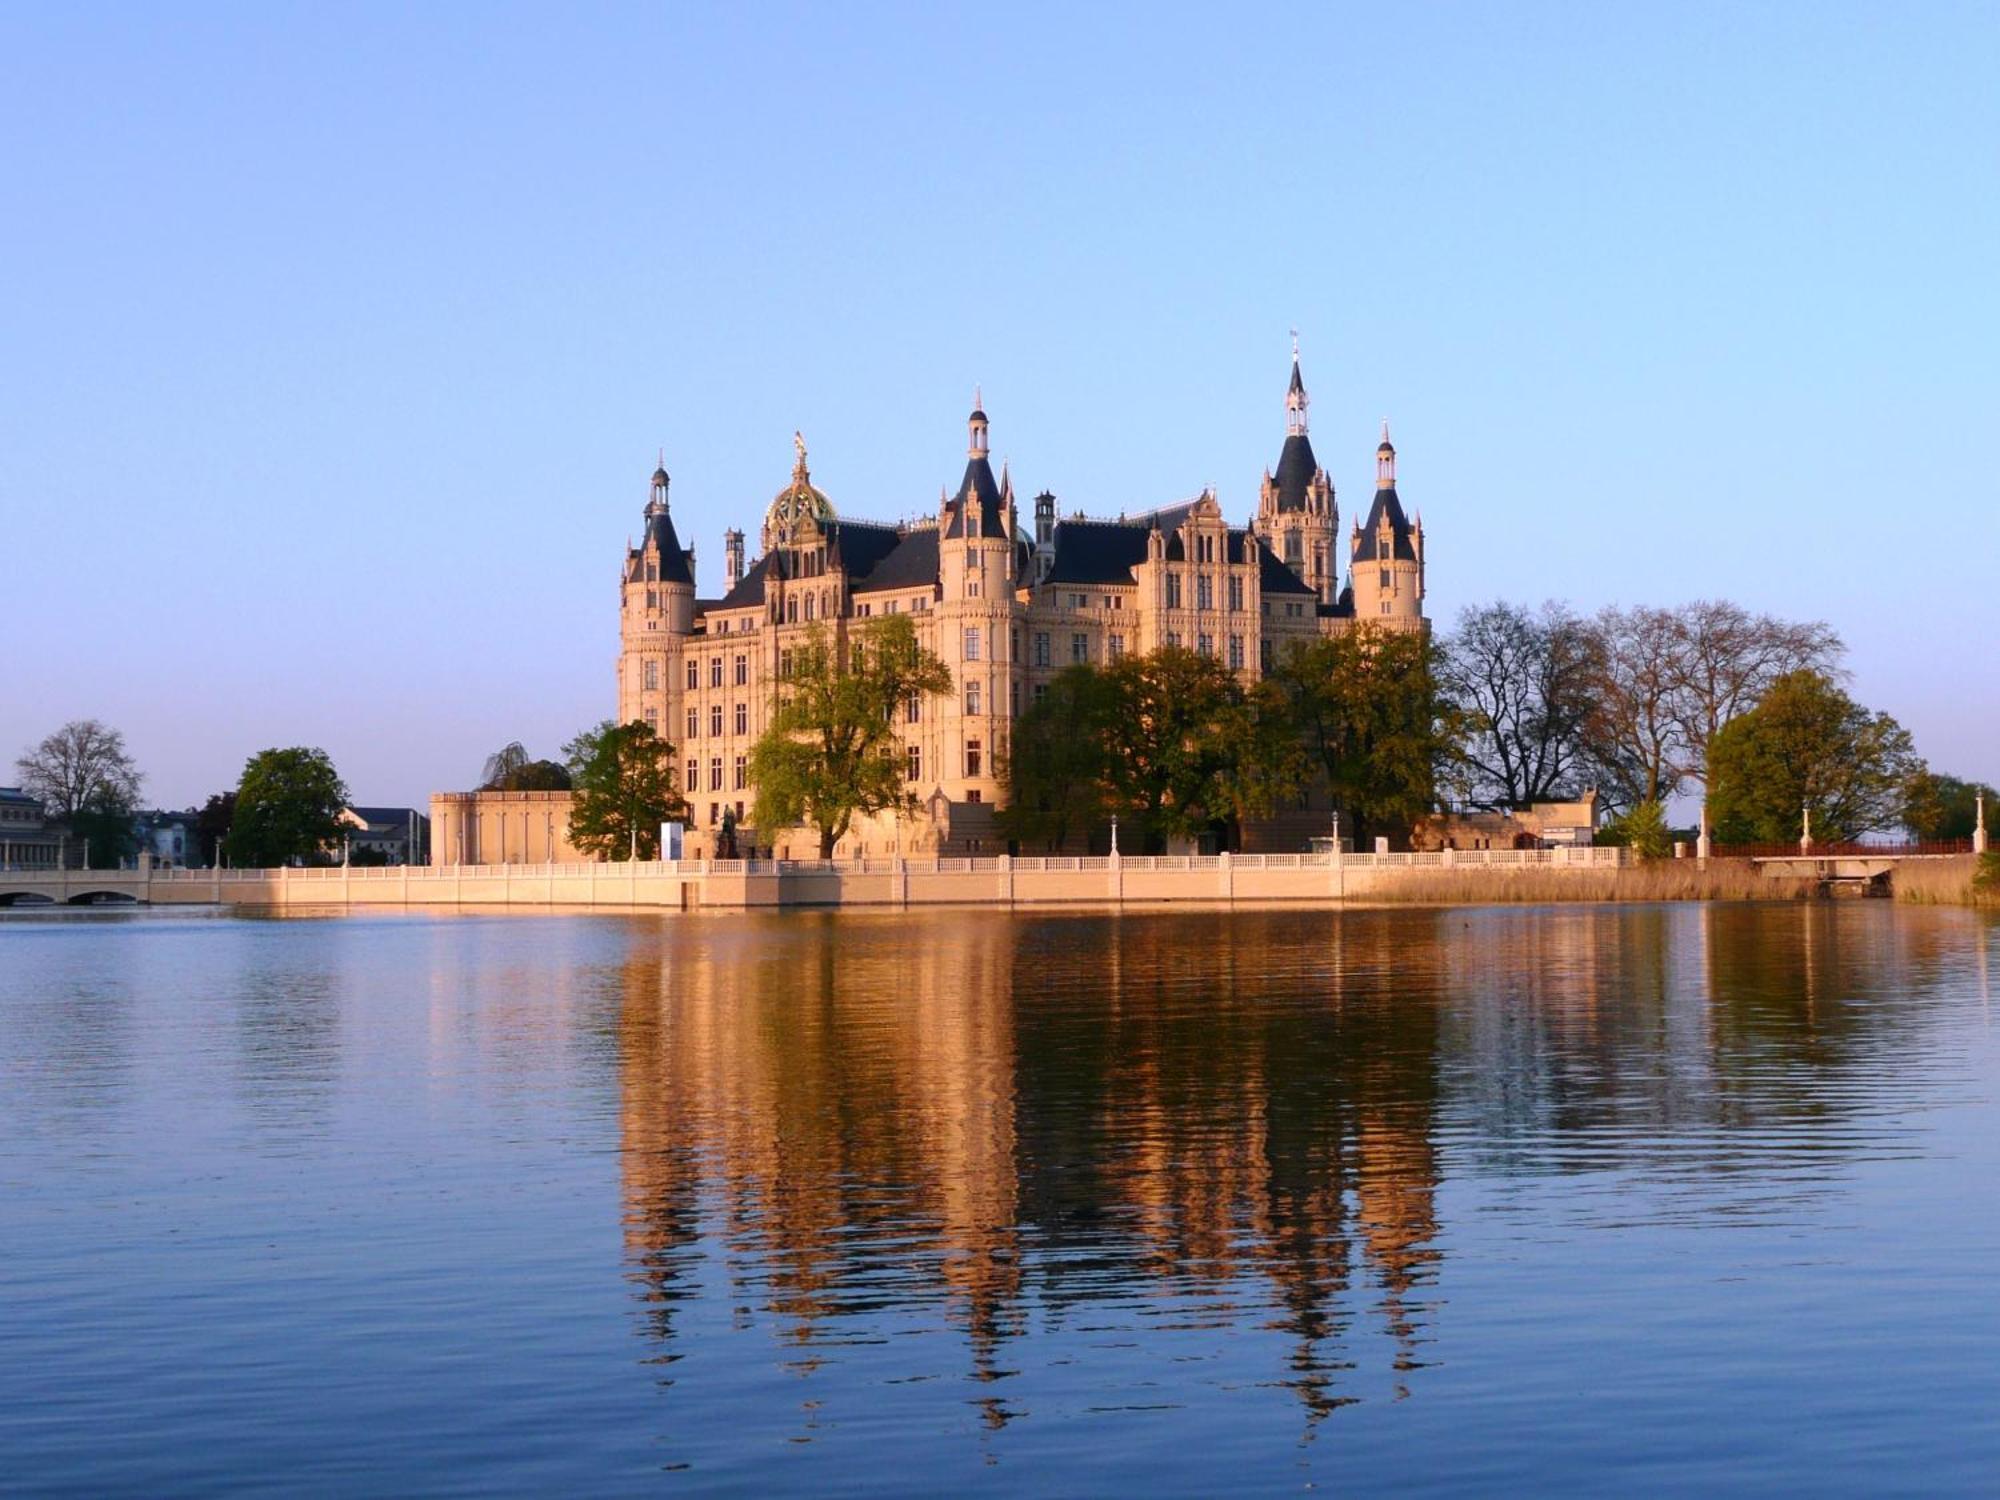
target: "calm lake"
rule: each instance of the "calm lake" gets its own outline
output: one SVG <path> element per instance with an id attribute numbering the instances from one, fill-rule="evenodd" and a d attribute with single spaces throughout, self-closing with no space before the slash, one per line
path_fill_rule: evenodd
<path id="1" fill-rule="evenodd" d="M 100 1496 L 234 1493 L 1167 1494 L 1266 1493 L 1991 1494 L 2000 1483 L 2000 926 L 1989 913 L 1855 904 L 1366 911 L 304 917 L 17 911 L 0 916 L 0 1492 Z"/>

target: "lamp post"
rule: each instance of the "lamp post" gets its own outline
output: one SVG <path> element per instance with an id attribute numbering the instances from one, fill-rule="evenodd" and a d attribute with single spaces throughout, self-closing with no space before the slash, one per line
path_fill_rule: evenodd
<path id="1" fill-rule="evenodd" d="M 1801 853 L 1805 853 L 1810 851 L 1812 844 L 1810 805 L 1809 801 L 1802 804 L 1802 834 L 1800 842 Z"/>
<path id="2" fill-rule="evenodd" d="M 1118 818 L 1115 813 L 1111 816 L 1110 825 L 1110 857 L 1115 859 L 1119 857 L 1118 832 Z"/>
<path id="3" fill-rule="evenodd" d="M 1973 838 L 1974 854 L 1986 854 L 1988 847 L 1988 834 L 1984 814 L 1984 803 L 1983 790 L 1975 791 L 1976 820 Z"/>

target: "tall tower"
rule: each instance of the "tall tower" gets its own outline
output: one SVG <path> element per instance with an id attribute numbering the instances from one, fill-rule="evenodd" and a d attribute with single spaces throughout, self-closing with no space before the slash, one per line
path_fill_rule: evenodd
<path id="1" fill-rule="evenodd" d="M 1336 601 L 1338 590 L 1338 514 L 1334 488 L 1325 471 L 1317 464 L 1309 439 L 1309 396 L 1304 386 L 1295 336 L 1290 379 L 1285 399 L 1287 433 L 1275 472 L 1267 470 L 1262 479 L 1255 529 L 1271 551 L 1327 605 Z"/>
<path id="2" fill-rule="evenodd" d="M 1351 541 L 1351 578 L 1355 619 L 1405 629 L 1421 628 L 1423 616 L 1424 550 L 1421 517 L 1413 522 L 1406 517 L 1396 489 L 1396 454 L 1385 418 L 1377 451 L 1377 484 L 1375 498 L 1365 521 L 1356 521 Z"/>
<path id="3" fill-rule="evenodd" d="M 724 534 L 725 566 L 725 593 L 733 590 L 742 582 L 745 565 L 745 534 L 741 529 L 727 528 Z"/>
<path id="4" fill-rule="evenodd" d="M 977 392 L 969 419 L 967 463 L 958 493 L 943 499 L 940 516 L 937 654 L 953 669 L 955 696 L 941 706 L 943 766 L 925 781 L 943 785 L 953 801 L 994 803 L 1003 793 L 996 760 L 1005 753 L 1003 738 L 1016 692 L 1013 629 L 1018 567 L 1015 502 L 1009 474 L 996 480 L 990 465 L 987 418 Z"/>
<path id="5" fill-rule="evenodd" d="M 669 496 L 670 478 L 662 463 L 652 476 L 649 499 L 643 511 L 644 529 L 638 546 L 629 545 L 621 577 L 621 649 L 618 673 L 618 719 L 622 723 L 641 718 L 663 734 L 669 734 L 681 661 L 692 629 L 694 606 L 694 553 L 681 547 L 670 515 Z"/>

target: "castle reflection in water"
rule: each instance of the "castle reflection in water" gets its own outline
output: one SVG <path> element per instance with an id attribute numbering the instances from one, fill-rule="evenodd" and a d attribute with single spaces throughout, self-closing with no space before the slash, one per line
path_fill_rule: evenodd
<path id="1" fill-rule="evenodd" d="M 675 1358 L 681 1314 L 699 1298 L 728 1297 L 737 1326 L 777 1336 L 793 1369 L 808 1374 L 831 1351 L 915 1321 L 958 1329 L 986 1422 L 1005 1423 L 1010 1348 L 1054 1326 L 1167 1318 L 1176 1327 L 1275 1334 L 1284 1352 L 1262 1380 L 1290 1385 L 1312 1420 L 1367 1390 L 1412 1393 L 1444 1303 L 1441 1190 L 1601 1169 L 1654 1174 L 1665 1213 L 1755 1212 L 1778 1196 L 1825 1192 L 1843 1167 L 1836 1116 L 1870 1107 L 1864 1093 L 1830 1086 L 1916 1034 L 1928 978 L 1962 958 L 1948 925 L 1855 921 L 1853 914 L 1804 906 L 1503 911 L 1227 911 L 1049 917 L 988 913 L 696 918 L 649 927 L 616 982 L 627 1252 L 652 1336 Z"/>

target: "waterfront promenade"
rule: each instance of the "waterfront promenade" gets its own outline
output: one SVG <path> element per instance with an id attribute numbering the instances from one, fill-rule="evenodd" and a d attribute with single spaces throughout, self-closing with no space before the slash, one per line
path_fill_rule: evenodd
<path id="1" fill-rule="evenodd" d="M 0 900 L 43 899 L 60 902 L 123 898 L 151 905 L 223 904 L 282 908 L 411 906 L 650 907 L 666 909 L 966 905 L 1073 905 L 1244 902 L 1326 903 L 1389 894 L 1396 884 L 1453 869 L 1587 873 L 1621 868 L 1628 852 L 1618 848 L 1403 853 L 894 858 L 835 861 L 708 860 L 390 867 L 24 872 L 0 875 Z"/>

